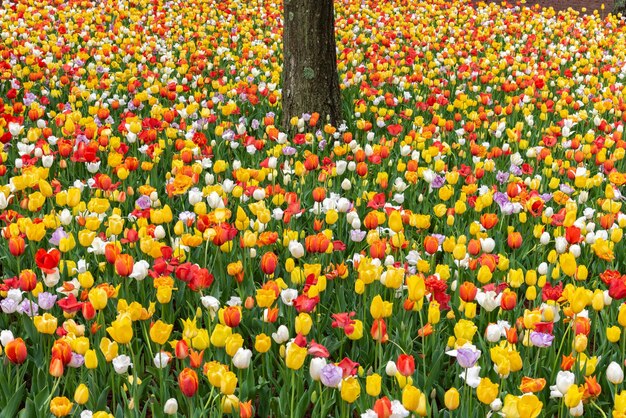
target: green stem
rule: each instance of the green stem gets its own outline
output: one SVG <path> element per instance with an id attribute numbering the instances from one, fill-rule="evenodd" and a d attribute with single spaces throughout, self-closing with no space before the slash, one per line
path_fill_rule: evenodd
<path id="1" fill-rule="evenodd" d="M 594 402 L 596 401 L 591 401 L 591 405 L 599 411 L 603 418 L 607 418 L 607 416 L 603 410 Z"/>
<path id="2" fill-rule="evenodd" d="M 292 378 L 290 383 L 291 385 L 291 395 L 290 410 L 292 414 L 293 414 L 295 410 L 294 406 L 295 398 L 296 374 L 295 370 L 292 370 Z"/>

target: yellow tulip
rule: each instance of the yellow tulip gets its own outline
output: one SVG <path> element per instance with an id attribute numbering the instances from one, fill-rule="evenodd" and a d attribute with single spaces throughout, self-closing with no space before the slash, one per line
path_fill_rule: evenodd
<path id="1" fill-rule="evenodd" d="M 167 342 L 173 329 L 173 324 L 167 324 L 160 320 L 157 320 L 151 327 L 149 332 L 150 338 L 154 343 L 163 345 Z"/>

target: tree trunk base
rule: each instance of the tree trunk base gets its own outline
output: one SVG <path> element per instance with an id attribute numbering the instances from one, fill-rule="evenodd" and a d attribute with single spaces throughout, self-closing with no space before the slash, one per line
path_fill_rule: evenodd
<path id="1" fill-rule="evenodd" d="M 332 0 L 284 0 L 283 66 L 282 93 L 282 126 L 285 131 L 290 129 L 290 122 L 293 117 L 300 117 L 304 114 L 319 113 L 322 124 L 327 122 L 336 125 L 342 121 L 342 106 L 337 69 L 336 46 L 334 30 L 334 8 Z"/>

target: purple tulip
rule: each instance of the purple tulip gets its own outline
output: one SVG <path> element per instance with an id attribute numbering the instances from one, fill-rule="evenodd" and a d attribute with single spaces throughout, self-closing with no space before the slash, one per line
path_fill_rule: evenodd
<path id="1" fill-rule="evenodd" d="M 551 346 L 553 339 L 554 341 L 554 336 L 550 334 L 532 331 L 530 334 L 530 340 L 533 345 L 537 347 L 547 347 Z"/>
<path id="2" fill-rule="evenodd" d="M 464 368 L 470 368 L 474 366 L 479 358 L 480 358 L 481 352 L 470 348 L 462 348 L 457 349 L 457 360 L 460 366 Z"/>
<path id="3" fill-rule="evenodd" d="M 330 387 L 336 388 L 342 380 L 343 374 L 342 368 L 333 364 L 328 364 L 321 369 L 320 379 L 323 385 Z"/>
<path id="4" fill-rule="evenodd" d="M 53 308 L 57 299 L 57 296 L 52 294 L 48 292 L 43 292 L 38 295 L 38 304 L 40 308 L 44 310 L 49 310 Z"/>

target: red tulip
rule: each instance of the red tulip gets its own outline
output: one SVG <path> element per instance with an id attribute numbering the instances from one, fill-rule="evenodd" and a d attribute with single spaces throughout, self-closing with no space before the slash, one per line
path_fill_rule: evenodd
<path id="1" fill-rule="evenodd" d="M 398 371 L 404 376 L 410 376 L 414 373 L 415 369 L 415 361 L 413 356 L 405 354 L 400 354 L 396 362 Z"/>
<path id="2" fill-rule="evenodd" d="M 175 354 L 178 359 L 185 359 L 188 355 L 189 349 L 187 343 L 183 340 L 179 340 L 176 345 L 175 350 Z"/>

